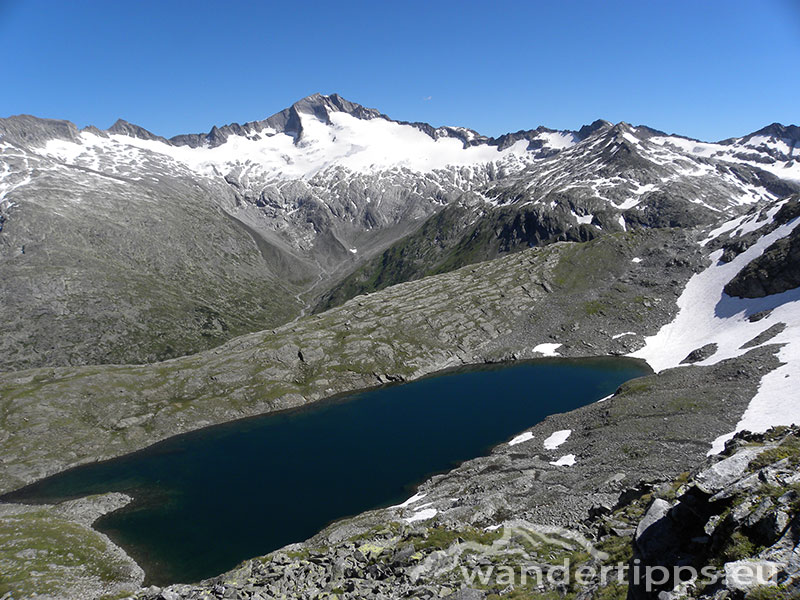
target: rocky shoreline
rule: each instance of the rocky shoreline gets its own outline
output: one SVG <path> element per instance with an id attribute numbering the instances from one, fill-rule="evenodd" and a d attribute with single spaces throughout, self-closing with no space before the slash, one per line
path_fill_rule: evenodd
<path id="1" fill-rule="evenodd" d="M 245 598 L 256 600 L 277 598 L 382 599 L 411 597 L 474 600 L 497 598 L 635 598 L 733 600 L 748 598 L 793 599 L 800 591 L 800 479 L 795 468 L 800 462 L 800 430 L 780 428 L 765 434 L 738 434 L 720 457 L 692 458 L 692 468 L 638 483 L 634 488 L 619 487 L 612 502 L 601 501 L 566 527 L 544 525 L 530 514 L 499 510 L 467 523 L 457 501 L 430 518 L 414 520 L 439 486 L 436 479 L 411 499 L 408 507 L 386 509 L 336 524 L 310 540 L 246 562 L 225 575 L 199 584 L 143 589 L 136 597 L 140 600 L 197 600 L 201 598 Z M 627 578 L 634 566 L 654 574 L 629 587 Z M 526 573 L 545 573 L 548 578 L 531 582 L 510 576 L 524 568 Z M 674 573 L 675 567 L 684 567 L 684 581 L 661 573 Z M 577 585 L 579 568 L 594 574 Z M 473 483 L 482 483 L 488 476 L 475 473 Z M 605 567 L 613 575 L 609 580 L 598 576 Z M 564 564 L 567 571 L 554 573 Z"/>

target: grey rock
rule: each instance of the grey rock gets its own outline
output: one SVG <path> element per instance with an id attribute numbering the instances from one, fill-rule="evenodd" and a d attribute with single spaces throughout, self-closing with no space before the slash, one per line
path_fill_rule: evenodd
<path id="1" fill-rule="evenodd" d="M 717 463 L 697 475 L 696 482 L 698 488 L 707 493 L 712 495 L 717 493 L 741 479 L 750 463 L 767 448 L 764 447 L 740 449 L 736 454 Z"/>
<path id="2" fill-rule="evenodd" d="M 725 293 L 729 295 L 744 298 L 757 298 L 780 293 L 796 288 L 800 285 L 800 229 L 796 228 L 790 235 L 775 242 L 760 256 L 754 259 L 731 280 L 725 287 Z"/>
<path id="3" fill-rule="evenodd" d="M 717 352 L 718 346 L 716 343 L 710 343 L 694 350 L 681 361 L 681 364 L 692 364 L 703 361 L 711 357 Z"/>

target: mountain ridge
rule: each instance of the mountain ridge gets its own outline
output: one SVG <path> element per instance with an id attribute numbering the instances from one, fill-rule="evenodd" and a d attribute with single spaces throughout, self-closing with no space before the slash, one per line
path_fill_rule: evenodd
<path id="1" fill-rule="evenodd" d="M 297 134 L 302 131 L 296 114 L 306 112 L 326 121 L 329 111 L 346 113 L 363 120 L 382 119 L 395 123 L 413 126 L 435 139 L 444 135 L 460 139 L 467 146 L 483 143 L 504 147 L 511 138 L 515 141 L 544 132 L 574 133 L 579 141 L 601 128 L 615 125 L 603 119 L 598 119 L 575 130 L 566 129 L 561 130 L 539 125 L 535 128 L 503 133 L 495 137 L 487 136 L 469 128 L 452 125 L 434 126 L 424 122 L 396 120 L 379 111 L 345 99 L 335 92 L 329 95 L 315 93 L 298 100 L 288 107 L 265 118 L 242 123 L 234 122 L 212 126 L 208 132 L 178 134 L 168 138 L 154 133 L 143 127 L 119 117 L 109 128 L 102 130 L 91 124 L 80 129 L 69 120 L 36 117 L 27 113 L 0 118 L 0 131 L 12 128 L 5 122 L 24 119 L 29 127 L 33 118 L 52 127 L 59 138 L 74 141 L 81 131 L 101 132 L 107 134 L 121 134 L 148 140 L 157 140 L 177 146 L 199 147 L 204 145 L 212 148 L 221 145 L 232 135 L 258 134 L 268 128 L 280 133 L 288 132 Z M 761 135 L 783 136 L 800 142 L 800 127 L 774 122 L 750 133 L 739 137 L 726 138 L 712 143 L 727 144 Z M 635 129 L 647 129 L 651 134 L 682 138 L 694 141 L 704 141 L 687 135 L 673 133 L 669 134 L 645 125 L 637 125 Z M 628 124 L 623 120 L 618 124 Z"/>

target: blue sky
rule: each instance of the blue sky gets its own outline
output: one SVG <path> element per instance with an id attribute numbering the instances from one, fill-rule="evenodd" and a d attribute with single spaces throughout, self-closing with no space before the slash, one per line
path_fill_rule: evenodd
<path id="1" fill-rule="evenodd" d="M 744 134 L 774 121 L 800 123 L 800 0 L 711 1 L 693 0 L 472 2 L 428 1 L 315 2 L 91 1 L 0 0 L 0 117 L 22 112 L 108 128 L 118 116 L 165 136 L 210 130 L 211 125 L 262 119 L 313 92 L 338 93 L 347 99 L 381 110 L 392 118 L 471 127 L 487 135 L 535 127 L 576 128 L 597 118 L 632 122 L 709 140 Z"/>

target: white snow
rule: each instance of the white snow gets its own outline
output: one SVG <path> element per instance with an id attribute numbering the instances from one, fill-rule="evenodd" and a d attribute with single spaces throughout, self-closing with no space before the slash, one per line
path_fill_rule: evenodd
<path id="1" fill-rule="evenodd" d="M 573 211 L 571 211 L 572 216 L 575 217 L 579 224 L 591 224 L 592 220 L 594 219 L 594 215 L 590 214 L 581 216 Z"/>
<path id="2" fill-rule="evenodd" d="M 502 524 L 498 524 L 494 525 L 488 526 L 484 528 L 484 531 L 494 531 L 502 527 Z"/>
<path id="3" fill-rule="evenodd" d="M 349 252 L 353 254 L 355 254 L 359 251 L 355 248 L 349 248 Z"/>
<path id="4" fill-rule="evenodd" d="M 784 364 L 763 377 L 756 395 L 751 401 L 733 432 L 722 436 L 714 441 L 710 454 L 721 452 L 724 448 L 725 442 L 739 431 L 763 432 L 774 426 L 800 424 L 800 402 L 797 395 L 798 385 L 800 381 L 800 310 L 797 305 L 791 308 L 786 306 L 775 309 L 781 313 L 776 319 L 787 322 L 788 328 L 769 342 L 774 343 L 785 343 L 778 354 L 778 359 Z M 795 305 L 800 304 L 800 294 L 795 294 Z"/>
<path id="5" fill-rule="evenodd" d="M 642 262 L 642 259 L 639 257 L 635 257 L 630 261 L 637 264 L 638 264 Z"/>
<path id="6" fill-rule="evenodd" d="M 762 146 L 768 149 L 777 151 L 787 155 L 792 155 L 794 149 L 792 144 L 792 140 L 774 138 L 767 136 L 759 135 L 761 136 L 753 136 L 746 142 L 743 145 L 757 148 Z"/>
<path id="7" fill-rule="evenodd" d="M 619 338 L 631 335 L 637 335 L 636 332 L 630 331 L 626 332 L 625 332 L 618 334 L 612 336 L 612 339 L 619 339 Z"/>
<path id="8" fill-rule="evenodd" d="M 782 322 L 787 328 L 766 344 L 784 344 L 777 354 L 783 365 L 763 376 L 758 390 L 734 431 L 719 438 L 713 444 L 711 452 L 720 452 L 724 447 L 725 441 L 741 430 L 760 432 L 777 425 L 800 424 L 800 405 L 796 392 L 800 376 L 800 287 L 762 298 L 746 299 L 729 297 L 722 291 L 726 284 L 743 268 L 777 240 L 790 234 L 800 222 L 800 217 L 777 228 L 726 264 L 717 262 L 723 251 L 718 250 L 711 254 L 713 265 L 691 278 L 678 301 L 679 312 L 674 321 L 666 325 L 656 334 L 645 339 L 645 346 L 630 356 L 644 359 L 656 372 L 675 367 L 693 350 L 713 342 L 719 347 L 712 356 L 697 364 L 708 365 L 744 354 L 750 349 L 741 346 L 772 326 Z M 771 311 L 768 316 L 751 323 L 748 316 L 763 311 Z M 736 219 L 735 227 L 741 225 L 742 219 Z"/>
<path id="9" fill-rule="evenodd" d="M 429 172 L 449 166 L 464 166 L 495 161 L 504 157 L 527 154 L 528 141 L 522 140 L 502 151 L 485 144 L 464 148 L 460 140 L 447 137 L 434 139 L 414 127 L 380 119 L 361 120 L 344 112 L 329 112 L 330 125 L 313 115 L 300 113 L 303 134 L 299 139 L 287 134 L 255 136 L 231 136 L 221 146 L 191 148 L 187 146 L 175 146 L 156 140 L 145 140 L 115 133 L 106 139 L 83 131 L 80 136 L 81 144 L 53 139 L 45 145 L 44 153 L 69 163 L 98 152 L 119 155 L 132 149 L 145 150 L 168 156 L 196 172 L 214 176 L 235 166 L 247 167 L 264 176 L 292 178 L 309 178 L 333 165 L 342 166 L 356 172 L 369 172 L 392 168 L 407 168 L 417 172 Z"/>
<path id="10" fill-rule="evenodd" d="M 672 148 L 696 156 L 709 158 L 711 157 L 733 163 L 754 164 L 745 158 L 738 156 L 743 150 L 751 152 L 758 146 L 754 141 L 763 142 L 762 136 L 756 136 L 748 143 L 742 144 L 738 142 L 732 145 L 727 145 L 695 141 L 673 136 L 655 136 L 648 139 L 649 143 L 659 145 L 665 148 Z M 782 178 L 800 181 L 800 162 L 792 160 L 769 163 L 757 163 L 758 168 L 768 171 Z M 766 142 L 766 147 L 778 150 L 788 155 L 794 151 L 784 142 L 773 142 Z"/>
<path id="11" fill-rule="evenodd" d="M 700 246 L 705 246 L 710 242 L 720 236 L 739 227 L 748 217 L 748 215 L 745 215 L 724 223 L 710 232 L 706 238 L 700 242 Z"/>
<path id="12" fill-rule="evenodd" d="M 657 187 L 656 184 L 646 184 L 644 185 L 640 185 L 633 193 L 638 195 L 642 195 L 649 192 L 653 190 Z"/>
<path id="13" fill-rule="evenodd" d="M 623 138 L 629 142 L 635 145 L 639 144 L 640 140 L 633 135 L 627 132 L 623 132 Z"/>
<path id="14" fill-rule="evenodd" d="M 29 184 L 32 180 L 30 174 L 26 174 L 21 180 L 14 183 L 8 182 L 0 178 L 0 202 L 6 202 L 6 198 L 10 193 L 23 186 Z M 16 203 L 9 203 L 5 208 L 12 208 L 10 207 Z"/>
<path id="15" fill-rule="evenodd" d="M 596 402 L 602 402 L 606 401 L 610 399 L 615 395 L 613 393 L 600 399 Z"/>
<path id="16" fill-rule="evenodd" d="M 534 437 L 532 432 L 524 432 L 514 438 L 507 443 L 512 446 L 522 443 L 531 439 Z"/>
<path id="17" fill-rule="evenodd" d="M 543 343 L 538 345 L 533 348 L 533 352 L 541 353 L 546 356 L 559 356 L 557 349 L 563 345 L 559 343 Z"/>
<path id="18" fill-rule="evenodd" d="M 699 364 L 711 364 L 745 353 L 740 347 L 776 321 L 776 311 L 768 318 L 752 323 L 747 319 L 748 315 L 784 304 L 795 291 L 760 299 L 737 299 L 723 294 L 723 288 L 740 270 L 777 240 L 791 233 L 799 219 L 795 219 L 763 237 L 747 250 L 725 264 L 717 262 L 722 254 L 722 249 L 710 254 L 713 264 L 705 270 L 691 278 L 677 302 L 679 311 L 674 321 L 664 326 L 656 335 L 645 338 L 645 346 L 630 356 L 645 360 L 656 372 L 676 366 L 693 350 L 712 342 L 718 343 L 719 349 L 713 356 Z M 800 306 L 792 304 L 791 311 L 800 310 Z"/>
<path id="19" fill-rule="evenodd" d="M 564 456 L 555 461 L 551 461 L 549 464 L 556 466 L 573 466 L 576 462 L 576 456 L 573 454 L 568 454 Z"/>
<path id="20" fill-rule="evenodd" d="M 433 508 L 426 508 L 415 513 L 410 517 L 402 519 L 408 523 L 431 519 L 438 514 L 437 509 Z"/>
<path id="21" fill-rule="evenodd" d="M 568 439 L 572 432 L 572 430 L 569 429 L 565 430 L 556 431 L 544 440 L 543 444 L 544 448 L 548 450 L 552 450 L 557 448 L 563 444 Z"/>
<path id="22" fill-rule="evenodd" d="M 398 509 L 405 508 L 415 503 L 426 496 L 427 494 L 423 492 L 418 492 L 401 504 L 388 507 L 391 509 Z"/>
<path id="23" fill-rule="evenodd" d="M 575 134 L 568 132 L 544 132 L 536 136 L 545 141 L 546 145 L 552 148 L 561 150 L 568 148 L 576 144 L 578 140 Z"/>

